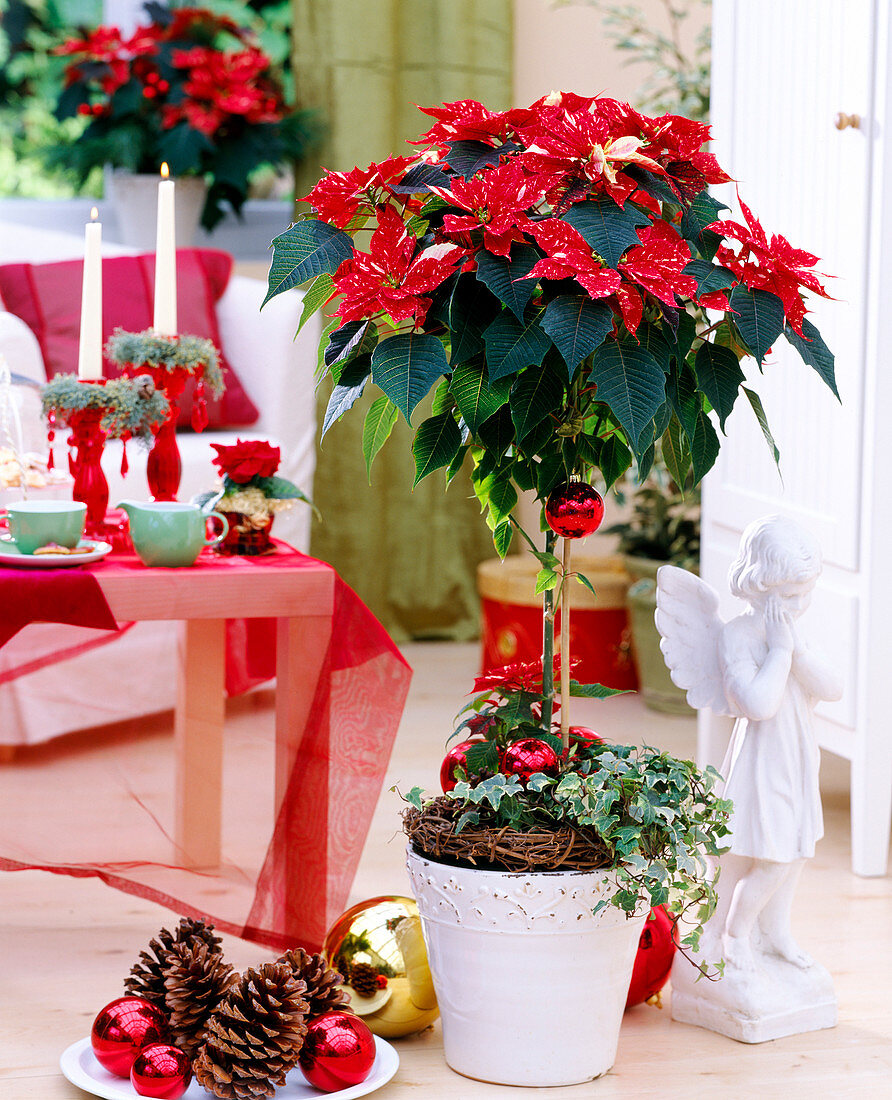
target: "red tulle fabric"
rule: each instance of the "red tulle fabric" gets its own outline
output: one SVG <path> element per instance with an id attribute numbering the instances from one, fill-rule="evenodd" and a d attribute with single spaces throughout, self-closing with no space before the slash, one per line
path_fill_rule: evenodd
<path id="1" fill-rule="evenodd" d="M 381 786 L 409 686 L 410 669 L 380 624 L 345 583 L 332 572 L 334 597 L 327 646 L 317 674 L 300 681 L 291 712 L 305 714 L 302 729 L 296 730 L 297 755 L 279 806 L 274 793 L 275 738 L 270 720 L 258 724 L 250 737 L 226 738 L 224 754 L 222 856 L 219 868 L 191 871 L 178 862 L 174 843 L 175 781 L 173 736 L 152 726 L 109 738 L 97 730 L 21 750 L 10 764 L 0 764 L 0 870 L 38 869 L 75 876 L 94 876 L 117 889 L 158 902 L 181 914 L 206 917 L 223 930 L 277 949 L 298 944 L 317 951 L 331 922 L 343 911 Z M 69 609 L 88 605 L 84 592 L 102 595 L 92 574 L 78 569 L 40 575 L 0 570 L 0 629 L 7 624 L 10 592 L 25 585 L 18 608 L 52 585 L 60 585 L 53 597 L 40 595 L 42 611 L 30 618 L 55 621 L 53 608 L 68 608 L 61 622 L 76 622 Z M 275 620 L 251 619 L 227 623 L 227 688 L 238 691 L 275 675 Z M 193 571 L 291 568 L 300 586 L 300 569 L 331 569 L 278 543 L 279 553 L 259 560 L 202 556 Z M 132 558 L 111 556 L 97 570 L 142 569 Z M 114 621 L 97 622 L 95 605 L 88 625 L 114 627 Z"/>

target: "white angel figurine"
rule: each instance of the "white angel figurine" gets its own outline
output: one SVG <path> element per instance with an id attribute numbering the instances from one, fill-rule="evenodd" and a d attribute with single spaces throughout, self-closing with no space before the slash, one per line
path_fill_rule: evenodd
<path id="1" fill-rule="evenodd" d="M 674 682 L 686 690 L 690 705 L 737 718 L 726 759 L 720 769 L 725 781 L 723 795 L 733 801 L 729 852 L 722 856 L 718 904 L 700 948 L 704 957 L 724 957 L 726 978 L 782 962 L 804 971 L 816 965 L 795 942 L 790 927 L 791 903 L 805 860 L 812 857 L 824 830 L 819 785 L 820 754 L 813 730 L 812 713 L 817 700 L 839 700 L 843 688 L 837 672 L 803 644 L 796 623 L 807 607 L 822 566 L 820 548 L 808 533 L 788 519 L 773 514 L 749 525 L 742 535 L 738 556 L 729 573 L 730 591 L 749 605 L 744 613 L 724 624 L 719 617 L 717 594 L 695 575 L 669 565 L 659 569 L 656 623 L 662 638 L 661 647 Z"/>

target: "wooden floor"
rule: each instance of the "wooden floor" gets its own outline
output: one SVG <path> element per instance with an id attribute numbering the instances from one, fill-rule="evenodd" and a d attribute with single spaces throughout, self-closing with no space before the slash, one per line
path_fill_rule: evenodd
<path id="1" fill-rule="evenodd" d="M 625 1015 L 616 1065 L 607 1076 L 584 1085 L 546 1090 L 547 1098 L 714 1098 L 718 1100 L 822 1098 L 892 1098 L 892 879 L 858 879 L 849 870 L 847 767 L 832 759 L 825 761 L 823 781 L 827 834 L 804 877 L 795 910 L 795 930 L 804 947 L 828 967 L 835 979 L 841 1021 L 836 1029 L 750 1047 L 672 1021 L 668 1011 L 641 1005 Z M 100 882 L 28 872 L 0 875 L 0 1100 L 55 1100 L 85 1097 L 58 1074 L 59 1053 L 87 1032 L 97 1009 L 120 993 L 121 982 L 138 950 L 171 916 L 168 911 L 103 886 Z M 388 789 L 391 785 L 435 787 L 442 746 L 473 675 L 477 658 L 476 647 L 435 643 L 405 648 L 416 675 L 387 779 L 356 880 L 352 900 L 409 890 L 403 866 L 403 840 L 397 825 L 398 800 Z M 438 1024 L 428 1032 L 396 1044 L 402 1064 L 394 1081 L 376 1094 L 381 1100 L 527 1098 L 532 1090 L 484 1085 L 453 1074 L 444 1064 Z M 573 718 L 618 741 L 644 740 L 688 757 L 694 753 L 694 721 L 653 715 L 631 696 L 601 703 L 580 702 Z M 273 719 L 270 693 L 231 704 L 230 720 L 246 730 Z M 247 966 L 270 956 L 261 948 L 227 937 L 226 952 L 236 966 Z M 148 724 L 154 733 L 171 720 L 162 717 Z"/>

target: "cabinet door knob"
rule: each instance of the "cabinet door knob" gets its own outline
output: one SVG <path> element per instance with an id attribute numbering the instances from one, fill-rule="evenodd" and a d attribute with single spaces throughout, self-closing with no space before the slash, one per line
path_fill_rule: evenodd
<path id="1" fill-rule="evenodd" d="M 861 119 L 858 114 L 849 114 L 842 112 L 838 112 L 835 118 L 835 127 L 841 131 L 847 128 L 860 129 Z"/>

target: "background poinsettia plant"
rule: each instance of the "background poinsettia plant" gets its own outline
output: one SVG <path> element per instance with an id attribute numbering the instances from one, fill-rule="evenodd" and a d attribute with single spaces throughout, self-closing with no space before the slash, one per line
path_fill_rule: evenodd
<path id="1" fill-rule="evenodd" d="M 139 172 L 157 173 L 165 161 L 174 176 L 193 174 L 208 176 L 210 187 L 201 223 L 210 229 L 222 218 L 224 202 L 238 213 L 247 196 L 249 176 L 259 165 L 277 165 L 302 157 L 309 140 L 308 113 L 295 110 L 286 100 L 280 76 L 251 33 L 230 19 L 198 6 L 173 8 L 155 2 L 144 5 L 148 18 L 128 39 L 114 26 L 100 26 L 85 38 L 67 40 L 54 51 L 72 57 L 65 74 L 65 86 L 55 112 L 60 121 L 80 114 L 90 120 L 73 146 L 50 150 L 49 160 L 72 169 L 83 183 L 93 168 L 106 164 Z"/>
<path id="2" fill-rule="evenodd" d="M 323 337 L 322 373 L 334 379 L 322 434 L 353 406 L 369 383 L 382 391 L 366 414 L 362 444 L 369 467 L 401 414 L 408 420 L 433 389 L 432 405 L 413 435 L 416 481 L 445 468 L 447 485 L 469 459 L 472 483 L 502 557 L 518 528 L 512 516 L 520 491 L 532 491 L 543 505 L 567 483 L 599 474 L 607 488 L 634 463 L 643 481 L 659 448 L 675 484 L 698 483 L 715 461 L 727 419 L 742 392 L 778 458 L 758 394 L 746 382 L 739 361 L 751 355 L 759 366 L 782 334 L 836 394 L 832 355 L 807 317 L 804 290 L 827 296 L 814 270 L 817 258 L 766 232 L 742 202 L 743 223 L 719 219 L 726 206 L 710 195 L 707 187 L 730 180 L 707 148 L 709 126 L 671 114 L 650 118 L 615 100 L 555 92 L 526 108 L 495 112 L 470 99 L 424 110 L 436 122 L 416 143 L 420 151 L 347 172 L 328 172 L 305 199 L 314 210 L 275 239 L 267 299 L 309 280 L 301 323 L 330 300 L 337 305 Z M 547 531 L 537 589 L 544 592 L 543 684 L 539 736 L 550 737 L 554 698 L 552 670 L 554 593 L 565 596 L 571 569 L 554 554 L 555 536 Z"/>

